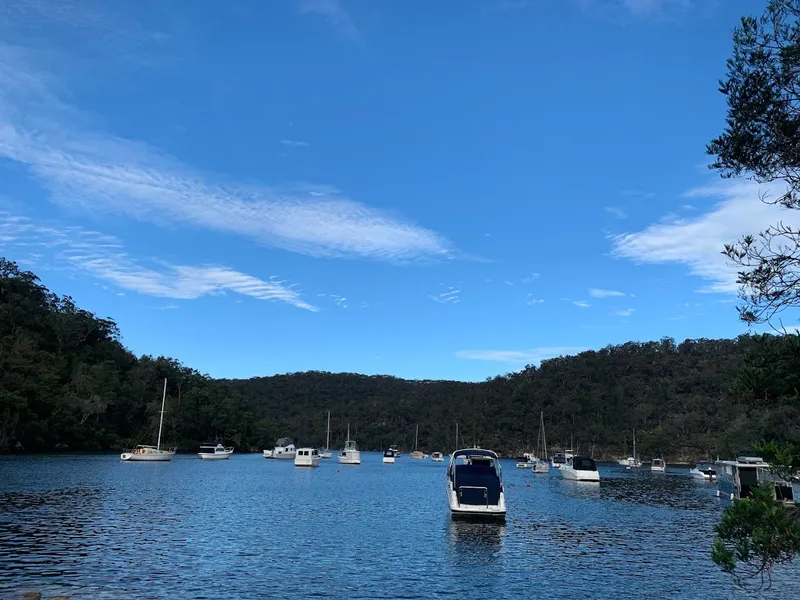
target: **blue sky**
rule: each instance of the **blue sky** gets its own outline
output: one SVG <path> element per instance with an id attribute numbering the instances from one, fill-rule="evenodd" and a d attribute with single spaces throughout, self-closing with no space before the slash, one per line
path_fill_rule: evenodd
<path id="1" fill-rule="evenodd" d="M 312 369 L 477 381 L 551 356 L 633 340 L 735 336 L 746 331 L 735 314 L 735 271 L 720 255 L 722 244 L 777 221 L 777 211 L 758 202 L 758 189 L 746 181 L 722 181 L 706 168 L 705 144 L 722 130 L 726 104 L 717 90 L 731 47 L 731 31 L 743 14 L 759 14 L 765 3 L 748 0 L 485 0 L 466 1 L 310 0 L 203 2 L 16 0 L 0 10 L 0 253 L 39 274 L 49 288 L 120 324 L 124 341 L 134 352 L 169 355 L 213 376 L 242 377 Z"/>

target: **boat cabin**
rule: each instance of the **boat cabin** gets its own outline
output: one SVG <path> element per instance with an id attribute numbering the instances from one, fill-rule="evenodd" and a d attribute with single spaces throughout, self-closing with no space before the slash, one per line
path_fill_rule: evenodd
<path id="1" fill-rule="evenodd" d="M 573 469 L 579 471 L 597 471 L 596 463 L 593 459 L 588 457 L 576 456 L 571 459 L 570 463 Z"/>
<path id="2" fill-rule="evenodd" d="M 460 505 L 487 506 L 498 505 L 503 491 L 502 472 L 497 456 L 493 451 L 480 449 L 460 450 L 453 453 L 448 473 L 452 488 L 456 493 Z M 460 464 L 455 461 L 460 457 L 466 458 L 466 464 Z"/>
<path id="3" fill-rule="evenodd" d="M 292 438 L 285 437 L 277 440 L 275 447 L 272 453 L 272 458 L 282 458 L 282 455 L 287 455 L 287 457 L 294 458 L 296 451 L 296 447 Z"/>
<path id="4" fill-rule="evenodd" d="M 718 485 L 717 496 L 728 497 L 732 500 L 746 498 L 752 495 L 752 488 L 758 484 L 773 484 L 776 500 L 783 502 L 794 502 L 793 491 L 791 485 L 772 474 L 768 469 L 770 465 L 760 457 L 739 456 L 736 460 L 726 461 L 717 461 L 716 466 L 716 474 Z"/>

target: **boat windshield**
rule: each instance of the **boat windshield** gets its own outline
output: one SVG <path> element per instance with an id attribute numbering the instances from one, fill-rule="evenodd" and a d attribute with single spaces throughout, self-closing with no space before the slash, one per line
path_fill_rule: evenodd
<path id="1" fill-rule="evenodd" d="M 590 458 L 582 457 L 574 457 L 572 460 L 572 465 L 575 470 L 590 471 L 596 471 L 596 465 L 594 460 Z"/>

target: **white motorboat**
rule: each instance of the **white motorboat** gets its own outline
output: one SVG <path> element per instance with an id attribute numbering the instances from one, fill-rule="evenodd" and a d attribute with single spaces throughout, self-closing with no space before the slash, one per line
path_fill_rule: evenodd
<path id="1" fill-rule="evenodd" d="M 522 457 L 516 462 L 516 468 L 533 468 L 535 465 L 538 459 L 533 453 L 523 453 Z"/>
<path id="2" fill-rule="evenodd" d="M 433 462 L 443 462 L 444 458 L 442 453 L 440 452 L 433 452 L 430 457 Z"/>
<path id="3" fill-rule="evenodd" d="M 502 471 L 497 454 L 490 450 L 473 448 L 458 450 L 452 453 L 446 477 L 446 494 L 452 517 L 478 517 L 504 520 L 506 515 L 506 502 L 502 478 Z M 460 463 L 459 458 L 467 461 Z"/>
<path id="4" fill-rule="evenodd" d="M 347 436 L 344 449 L 338 454 L 338 462 L 341 464 L 360 465 L 361 461 L 361 455 L 358 449 L 355 441 L 350 439 L 350 428 L 348 423 Z"/>
<path id="5" fill-rule="evenodd" d="M 531 472 L 542 474 L 549 473 L 550 465 L 547 458 L 547 447 L 543 416 L 543 411 L 540 412 L 540 427 L 539 436 L 537 442 L 537 452 L 541 451 L 545 459 L 537 458 Z"/>
<path id="6" fill-rule="evenodd" d="M 270 458 L 277 459 L 293 460 L 296 455 L 296 447 L 292 438 L 283 437 L 277 440 L 276 444 L 273 450 Z"/>
<path id="7" fill-rule="evenodd" d="M 294 460 L 294 465 L 297 467 L 317 467 L 321 459 L 319 452 L 316 448 L 300 448 L 296 450 L 296 454 Z"/>
<path id="8" fill-rule="evenodd" d="M 272 459 L 273 457 L 273 451 L 268 449 L 266 449 L 262 451 L 263 457 L 266 459 Z"/>
<path id="9" fill-rule="evenodd" d="M 127 462 L 161 462 L 170 461 L 176 452 L 175 448 L 164 450 L 160 448 L 166 394 L 167 384 L 167 380 L 165 377 L 162 399 L 162 405 L 160 415 L 158 437 L 156 446 L 146 445 L 137 445 L 134 449 L 123 452 L 120 456 L 121 460 Z"/>
<path id="10" fill-rule="evenodd" d="M 716 470 L 713 466 L 706 463 L 699 463 L 693 468 L 689 472 L 692 477 L 706 481 L 715 481 L 717 478 Z"/>
<path id="11" fill-rule="evenodd" d="M 728 499 L 732 501 L 750 497 L 755 486 L 759 485 L 771 488 L 775 501 L 791 504 L 795 504 L 794 491 L 791 483 L 783 480 L 776 475 L 770 472 L 770 465 L 764 461 L 761 457 L 739 456 L 736 460 L 720 461 L 715 462 L 718 487 L 716 496 Z"/>
<path id="12" fill-rule="evenodd" d="M 597 482 L 601 480 L 594 460 L 588 457 L 576 456 L 570 459 L 561 470 L 561 474 L 563 479 L 578 481 Z"/>
<path id="13" fill-rule="evenodd" d="M 385 451 L 384 450 L 382 462 L 385 464 L 394 464 L 396 460 L 396 456 L 394 450 L 390 448 Z"/>
<path id="14" fill-rule="evenodd" d="M 574 457 L 573 450 L 566 450 L 562 452 L 558 452 L 554 453 L 551 459 L 551 467 L 553 468 L 562 469 L 567 463 L 570 460 Z"/>
<path id="15" fill-rule="evenodd" d="M 234 447 L 225 447 L 220 443 L 208 442 L 201 445 L 200 450 L 197 454 L 197 459 L 212 460 L 221 460 L 228 459 L 234 452 Z"/>
<path id="16" fill-rule="evenodd" d="M 319 451 L 320 458 L 324 459 L 328 459 L 332 458 L 332 454 L 330 451 L 330 411 L 328 411 L 327 420 L 326 442 L 326 446 L 324 451 Z"/>
<path id="17" fill-rule="evenodd" d="M 660 458 L 653 458 L 651 462 L 651 468 L 650 466 L 652 472 L 666 472 L 666 464 L 664 460 Z"/>

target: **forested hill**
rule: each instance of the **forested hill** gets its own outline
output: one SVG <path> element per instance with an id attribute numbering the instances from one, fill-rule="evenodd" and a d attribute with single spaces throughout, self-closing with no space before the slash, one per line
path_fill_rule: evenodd
<path id="1" fill-rule="evenodd" d="M 797 390 L 800 385 L 800 344 L 797 337 L 743 336 L 735 340 L 698 340 L 631 343 L 545 361 L 539 366 L 478 383 L 443 381 L 409 381 L 393 377 L 310 372 L 240 380 L 214 380 L 168 358 L 136 357 L 122 345 L 116 323 L 79 309 L 70 298 L 52 295 L 32 273 L 21 271 L 15 263 L 0 259 L 0 448 L 13 449 L 18 443 L 28 451 L 50 451 L 58 446 L 76 450 L 108 449 L 153 440 L 164 377 L 168 379 L 165 439 L 191 451 L 203 440 L 219 436 L 243 450 L 270 447 L 279 436 L 291 436 L 303 445 L 324 445 L 326 413 L 331 412 L 333 448 L 341 446 L 348 425 L 362 449 L 381 449 L 393 443 L 409 451 L 418 424 L 421 449 L 451 451 L 455 443 L 455 422 L 459 423 L 462 445 L 474 443 L 513 455 L 536 445 L 540 410 L 544 413 L 550 447 L 571 443 L 598 458 L 624 454 L 635 427 L 641 455 L 662 454 L 673 460 L 739 452 L 764 437 L 778 440 L 796 438 L 800 430 Z"/>

